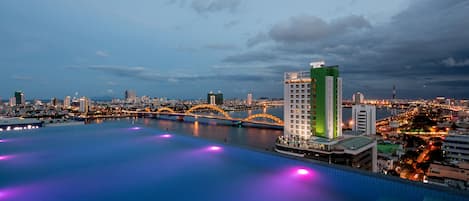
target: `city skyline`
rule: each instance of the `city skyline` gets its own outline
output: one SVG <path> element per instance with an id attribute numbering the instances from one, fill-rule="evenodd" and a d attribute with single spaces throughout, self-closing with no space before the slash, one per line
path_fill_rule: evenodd
<path id="1" fill-rule="evenodd" d="M 455 0 L 443 2 L 432 0 L 382 2 L 366 1 L 344 1 L 313 2 L 308 1 L 284 2 L 229 0 L 196 1 L 172 0 L 163 2 L 121 3 L 111 4 L 105 1 L 58 2 L 52 1 L 30 2 L 4 1 L 0 2 L 0 24 L 6 28 L 1 31 L 0 63 L 5 84 L 0 86 L 0 97 L 5 100 L 16 90 L 23 90 L 27 99 L 36 98 L 65 97 L 79 92 L 80 96 L 95 97 L 121 97 L 125 89 L 134 89 L 139 95 L 162 96 L 173 98 L 194 99 L 204 98 L 208 90 L 219 89 L 228 97 L 246 97 L 247 92 L 253 92 L 254 96 L 282 97 L 282 72 L 304 69 L 311 60 L 325 60 L 330 64 L 341 66 L 341 76 L 344 80 L 344 97 L 349 97 L 358 90 L 371 98 L 391 98 L 393 85 L 397 87 L 397 98 L 431 98 L 439 96 L 467 98 L 469 66 L 467 28 L 469 2 Z"/>

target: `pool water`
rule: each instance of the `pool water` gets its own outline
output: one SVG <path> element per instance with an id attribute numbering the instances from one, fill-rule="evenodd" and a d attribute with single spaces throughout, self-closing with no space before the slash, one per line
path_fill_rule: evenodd
<path id="1" fill-rule="evenodd" d="M 381 201 L 394 200 L 424 201 L 445 200 L 449 201 L 466 200 L 467 194 L 433 188 L 382 178 L 345 170 L 292 159 L 272 154 L 255 151 L 188 136 L 145 127 L 139 127 L 126 122 L 109 123 L 68 127 L 43 128 L 29 131 L 0 133 L 0 200 L 26 201 L 117 200 L 251 200 L 309 200 L 320 201 L 377 200 Z"/>

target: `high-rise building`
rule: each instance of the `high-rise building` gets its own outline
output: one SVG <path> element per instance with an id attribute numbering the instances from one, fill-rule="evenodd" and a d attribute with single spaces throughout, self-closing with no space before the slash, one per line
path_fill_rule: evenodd
<path id="1" fill-rule="evenodd" d="M 311 66 L 311 126 L 313 135 L 320 137 L 324 137 L 329 139 L 333 139 L 342 136 L 342 78 L 339 77 L 339 73 L 338 66 L 330 66 L 328 67 L 324 66 L 324 62 L 312 62 Z"/>
<path id="2" fill-rule="evenodd" d="M 64 99 L 63 107 L 65 108 L 69 108 L 71 105 L 71 97 L 70 96 L 66 96 Z"/>
<path id="3" fill-rule="evenodd" d="M 246 105 L 251 106 L 252 104 L 252 93 L 249 93 L 247 94 Z"/>
<path id="4" fill-rule="evenodd" d="M 322 161 L 330 163 L 339 164 L 372 171 L 377 172 L 377 152 L 376 141 L 372 138 L 364 136 L 342 136 L 342 80 L 339 76 L 338 66 L 325 66 L 323 62 L 313 62 L 310 71 L 294 72 L 287 72 L 284 76 L 284 135 L 279 137 L 276 142 L 275 151 L 282 153 Z"/>
<path id="5" fill-rule="evenodd" d="M 366 135 L 372 135 L 376 134 L 376 107 L 373 105 L 367 105 L 359 104 L 357 105 L 353 105 L 352 108 L 352 122 L 353 120 L 352 130 L 361 132 Z"/>
<path id="6" fill-rule="evenodd" d="M 23 105 L 25 104 L 25 100 L 24 93 L 21 91 L 17 91 L 14 93 L 16 101 L 16 105 Z"/>
<path id="7" fill-rule="evenodd" d="M 307 139 L 311 138 L 312 134 L 310 124 L 310 101 L 311 79 L 310 72 L 306 71 L 301 72 L 286 72 L 284 75 L 284 136 L 299 136 L 300 138 Z"/>
<path id="8" fill-rule="evenodd" d="M 357 92 L 352 95 L 352 100 L 353 104 L 364 104 L 365 100 L 365 99 L 364 95 L 360 92 Z"/>
<path id="9" fill-rule="evenodd" d="M 79 100 L 79 112 L 84 113 L 88 113 L 89 109 L 89 99 L 86 97 L 81 97 Z"/>
<path id="10" fill-rule="evenodd" d="M 135 102 L 136 100 L 136 92 L 132 90 L 126 90 L 125 93 L 125 100 L 129 102 Z"/>
<path id="11" fill-rule="evenodd" d="M 16 105 L 16 98 L 14 97 L 10 97 L 9 102 L 9 106 L 12 107 Z"/>
<path id="12" fill-rule="evenodd" d="M 57 98 L 53 97 L 55 98 L 51 98 L 51 105 L 53 106 L 57 106 L 58 105 L 58 101 Z"/>
<path id="13" fill-rule="evenodd" d="M 222 105 L 223 103 L 223 95 L 220 90 L 219 92 L 218 90 L 218 93 L 213 93 L 213 91 L 210 91 L 207 95 L 207 102 L 208 104 L 217 105 Z"/>

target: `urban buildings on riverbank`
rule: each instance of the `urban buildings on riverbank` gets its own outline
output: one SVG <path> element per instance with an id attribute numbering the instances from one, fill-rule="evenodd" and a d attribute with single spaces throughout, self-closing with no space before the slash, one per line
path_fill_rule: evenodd
<path id="1" fill-rule="evenodd" d="M 310 71 L 296 72 L 286 72 L 284 78 L 284 135 L 277 139 L 275 150 L 281 153 L 323 161 L 329 163 L 339 164 L 372 171 L 377 171 L 377 157 L 376 142 L 373 138 L 362 136 L 342 136 L 342 80 L 339 76 L 338 66 L 325 66 L 325 62 L 312 62 Z"/>

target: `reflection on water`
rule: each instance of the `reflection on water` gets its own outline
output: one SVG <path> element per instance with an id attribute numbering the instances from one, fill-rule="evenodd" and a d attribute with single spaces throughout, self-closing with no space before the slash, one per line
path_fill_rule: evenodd
<path id="1" fill-rule="evenodd" d="M 263 149 L 271 149 L 275 142 L 275 140 L 278 136 L 283 135 L 283 131 L 279 130 L 263 128 L 241 127 L 227 125 L 227 121 L 222 121 L 210 119 L 210 120 L 199 118 L 196 119 L 188 117 L 181 121 L 149 118 L 133 119 L 135 124 L 143 124 L 149 127 L 153 127 L 173 133 L 205 138 L 227 143 L 253 147 Z M 229 115 L 234 118 L 245 118 L 252 115 L 262 113 L 267 113 L 283 119 L 283 107 L 266 107 L 262 109 L 243 111 L 229 112 Z M 389 116 L 389 112 L 385 109 L 377 109 L 377 119 L 383 118 Z M 343 118 L 346 123 L 351 117 L 351 108 L 343 108 Z M 96 123 L 100 123 L 103 121 L 98 119 Z"/>
<path id="2" fill-rule="evenodd" d="M 165 130 L 171 133 L 194 136 L 238 145 L 247 146 L 263 149 L 271 149 L 273 146 L 277 137 L 283 134 L 283 130 L 261 128 L 239 127 L 220 124 L 215 120 L 188 122 L 183 122 L 170 120 L 145 118 L 137 120 L 137 123 L 142 122 L 145 126 Z"/>

